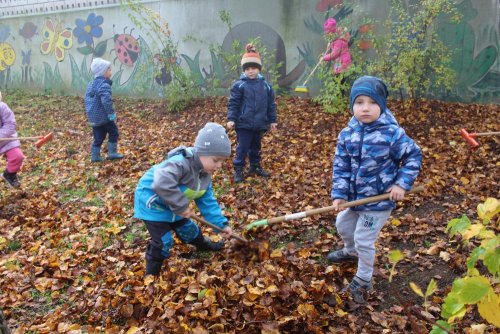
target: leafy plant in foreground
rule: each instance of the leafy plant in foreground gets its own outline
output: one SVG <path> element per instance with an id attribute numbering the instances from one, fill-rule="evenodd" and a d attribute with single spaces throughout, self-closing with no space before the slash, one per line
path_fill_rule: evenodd
<path id="1" fill-rule="evenodd" d="M 491 324 L 500 327 L 500 295 L 495 291 L 498 291 L 498 275 L 500 271 L 500 237 L 496 232 L 498 228 L 498 215 L 500 211 L 500 201 L 494 198 L 487 198 L 485 202 L 478 205 L 477 210 L 479 220 L 473 222 L 465 215 L 459 218 L 453 219 L 447 224 L 447 231 L 451 238 L 458 236 L 464 243 L 474 247 L 467 260 L 467 271 L 464 277 L 455 279 L 451 289 L 444 301 L 441 315 L 450 324 L 462 318 L 472 308 L 468 305 L 476 305 L 480 316 Z M 431 334 L 444 333 L 439 328 L 434 327 Z M 479 271 L 476 267 L 480 261 L 484 264 Z M 497 217 L 496 224 L 493 220 Z"/>

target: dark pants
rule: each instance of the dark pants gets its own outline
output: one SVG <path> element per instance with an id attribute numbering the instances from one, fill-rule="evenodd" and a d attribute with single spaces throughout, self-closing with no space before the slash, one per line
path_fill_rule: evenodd
<path id="1" fill-rule="evenodd" d="M 107 134 L 109 134 L 108 141 L 112 143 L 118 143 L 119 134 L 117 126 L 113 120 L 109 122 L 97 127 L 92 127 L 93 131 L 94 140 L 92 146 L 100 148 L 102 144 L 105 139 Z"/>
<path id="2" fill-rule="evenodd" d="M 151 261 L 161 262 L 170 256 L 170 249 L 174 244 L 174 240 L 171 231 L 174 231 L 179 238 L 184 243 L 189 243 L 197 238 L 201 231 L 201 230 L 191 219 L 183 219 L 174 223 L 158 222 L 143 220 L 151 237 L 151 239 L 146 252 L 146 260 Z"/>
<path id="3" fill-rule="evenodd" d="M 244 129 L 236 129 L 237 137 L 237 141 L 236 154 L 232 164 L 236 167 L 243 167 L 248 154 L 250 164 L 259 164 L 261 159 L 261 140 L 265 131 L 260 130 L 256 131 Z"/>

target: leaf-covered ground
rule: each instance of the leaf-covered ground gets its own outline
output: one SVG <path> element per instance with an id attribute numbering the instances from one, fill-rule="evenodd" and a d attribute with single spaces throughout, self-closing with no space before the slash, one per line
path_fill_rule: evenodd
<path id="1" fill-rule="evenodd" d="M 27 159 L 21 174 L 22 190 L 12 190 L 0 182 L 0 306 L 15 333 L 104 333 L 407 333 L 413 330 L 410 322 L 430 330 L 432 318 L 439 319 L 441 301 L 454 278 L 464 273 L 467 248 L 447 237 L 445 230 L 448 220 L 466 214 L 475 219 L 475 207 L 487 197 L 500 197 L 500 143 L 497 137 L 480 137 L 481 147 L 474 151 L 457 135 L 460 128 L 481 132 L 498 131 L 499 105 L 468 105 L 426 102 L 410 108 L 393 101 L 388 104 L 402 125 L 424 151 L 424 166 L 417 183 L 426 185 L 425 193 L 408 196 L 393 213 L 379 240 L 374 290 L 365 306 L 354 305 L 342 291 L 355 273 L 355 265 L 328 265 L 325 254 L 342 244 L 332 224 L 335 215 L 315 216 L 244 233 L 245 225 L 256 220 L 330 205 L 331 163 L 337 135 L 347 122 L 349 115 L 327 114 L 306 98 L 278 98 L 279 131 L 265 135 L 263 146 L 263 166 L 273 174 L 269 180 L 249 179 L 238 185 L 232 183 L 231 161 L 213 177 L 216 194 L 235 230 L 260 246 L 242 247 L 232 244 L 219 253 L 197 253 L 191 246 L 177 243 L 159 280 L 144 279 L 144 254 L 148 235 L 142 223 L 132 219 L 134 189 L 139 178 L 150 166 L 161 161 L 168 150 L 182 144 L 189 145 L 206 120 L 225 124 L 226 98 L 214 98 L 198 101 L 182 114 L 167 114 L 159 102 L 116 99 L 116 108 L 119 112 L 120 150 L 127 157 L 119 161 L 89 164 L 89 152 L 92 136 L 84 115 L 82 98 L 29 95 L 17 93 L 4 98 L 16 114 L 20 136 L 43 135 L 51 131 L 55 134 L 54 140 L 37 151 L 28 141 L 22 144 Z M 424 302 L 408 288 L 408 282 L 415 282 L 424 290 L 431 278 L 437 279 L 439 290 L 432 299 L 428 314 L 407 316 L 405 310 Z M 394 281 L 388 285 L 389 263 L 386 256 L 391 249 L 400 249 L 407 257 L 397 265 Z M 482 321 L 473 308 L 456 327 L 457 334 Z M 219 236 L 206 229 L 213 239 Z"/>

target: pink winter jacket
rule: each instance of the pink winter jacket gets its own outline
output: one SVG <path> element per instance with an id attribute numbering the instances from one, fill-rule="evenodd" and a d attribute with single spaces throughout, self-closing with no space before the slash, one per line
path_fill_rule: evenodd
<path id="1" fill-rule="evenodd" d="M 332 65 L 334 73 L 338 74 L 346 70 L 352 63 L 351 55 L 350 54 L 347 40 L 342 37 L 330 42 L 330 46 L 328 52 L 324 55 L 323 60 L 326 61 L 332 61 Z"/>
<path id="2" fill-rule="evenodd" d="M 10 108 L 4 102 L 0 102 L 0 138 L 17 138 L 16 126 L 16 122 L 14 114 Z M 8 151 L 13 148 L 20 146 L 20 140 L 0 141 L 0 155 Z"/>

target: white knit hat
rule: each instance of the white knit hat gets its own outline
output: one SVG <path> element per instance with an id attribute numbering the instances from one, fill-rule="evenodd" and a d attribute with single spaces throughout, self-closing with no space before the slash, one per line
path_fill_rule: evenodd
<path id="1" fill-rule="evenodd" d="M 91 71 L 95 76 L 95 77 L 102 76 L 111 65 L 111 62 L 108 61 L 101 58 L 94 58 L 92 62 L 90 67 Z"/>

